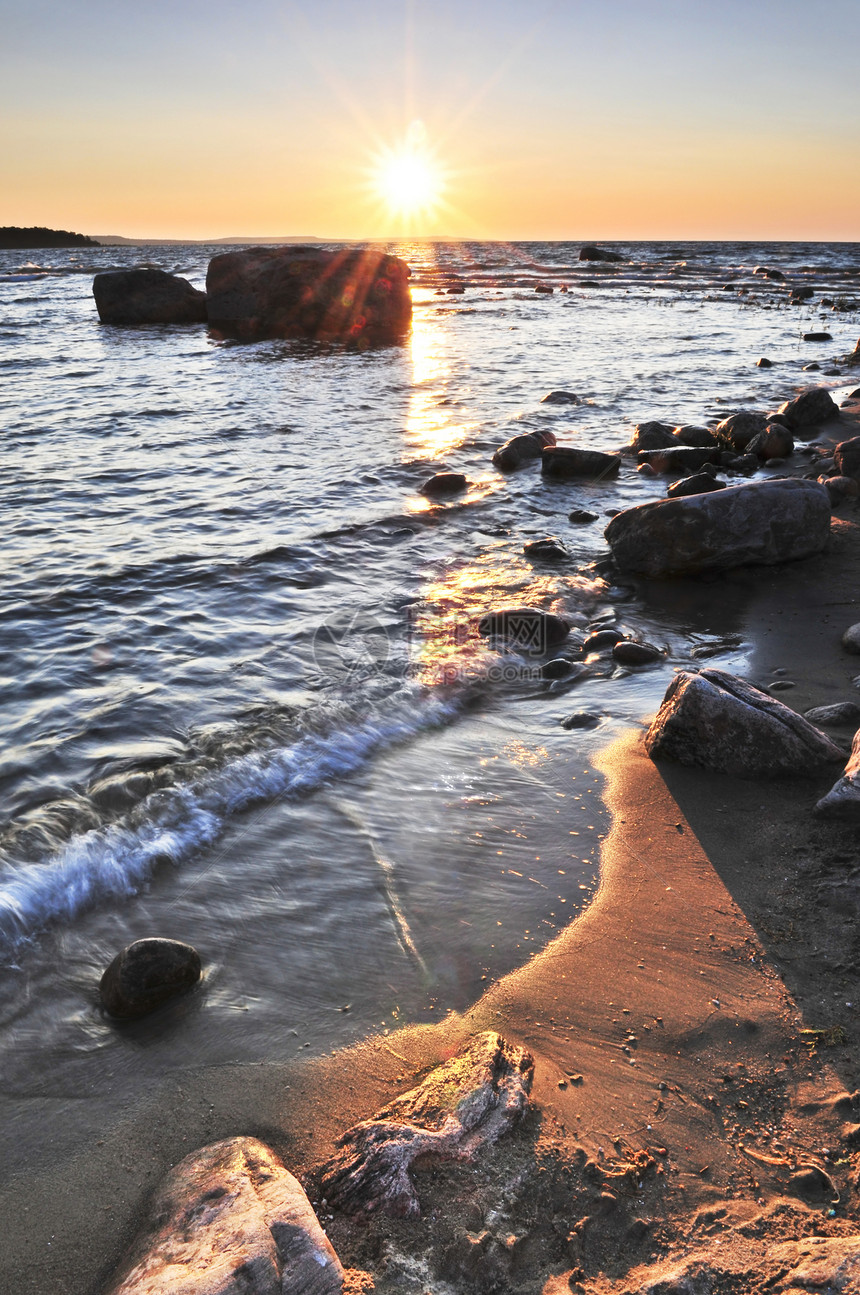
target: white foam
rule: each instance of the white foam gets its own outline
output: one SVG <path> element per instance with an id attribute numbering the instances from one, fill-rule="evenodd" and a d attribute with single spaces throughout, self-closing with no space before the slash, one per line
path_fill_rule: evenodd
<path id="1" fill-rule="evenodd" d="M 372 715 L 323 735 L 303 736 L 291 745 L 244 754 L 198 782 L 154 792 L 135 809 L 133 825 L 126 820 L 73 837 L 55 856 L 39 864 L 8 865 L 0 876 L 0 947 L 7 947 L 54 922 L 67 922 L 106 899 L 133 896 L 147 882 L 157 863 L 167 858 L 177 865 L 212 843 L 220 834 L 229 816 L 260 802 L 307 794 L 360 768 L 375 752 L 448 722 L 458 711 L 457 699 L 432 695 L 393 702 L 385 715 Z"/>

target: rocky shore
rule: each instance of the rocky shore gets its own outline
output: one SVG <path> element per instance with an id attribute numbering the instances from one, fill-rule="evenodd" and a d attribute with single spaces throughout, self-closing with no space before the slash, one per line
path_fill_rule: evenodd
<path id="1" fill-rule="evenodd" d="M 855 929 L 860 883 L 854 874 L 856 753 L 848 759 L 854 727 L 857 596 L 860 399 L 832 410 L 817 388 L 766 416 L 743 411 L 710 430 L 642 424 L 618 456 L 535 442 L 505 446 L 504 469 L 539 470 L 552 479 L 617 473 L 623 460 L 700 488 L 618 514 L 605 531 L 612 559 L 647 601 L 669 576 L 688 598 L 719 605 L 721 590 L 743 591 L 745 631 L 755 648 L 744 680 L 713 667 L 677 676 L 654 723 L 619 740 L 601 759 L 614 824 L 604 852 L 599 894 L 582 916 L 528 964 L 491 987 L 470 1011 L 433 1026 L 403 1030 L 302 1066 L 227 1067 L 183 1073 L 82 1154 L 13 1181 L 0 1202 L 6 1242 L 1 1285 L 22 1295 L 175 1292 L 380 1292 L 666 1295 L 860 1290 L 860 1058 L 856 1045 L 860 991 Z M 563 650 L 570 627 L 532 608 L 489 608 L 480 630 L 489 637 L 538 636 L 542 650 Z M 589 653 L 586 641 L 557 659 L 574 666 Z M 645 648 L 615 635 L 612 652 Z M 765 464 L 769 479 L 737 482 Z M 836 704 L 840 713 L 801 717 Z"/>

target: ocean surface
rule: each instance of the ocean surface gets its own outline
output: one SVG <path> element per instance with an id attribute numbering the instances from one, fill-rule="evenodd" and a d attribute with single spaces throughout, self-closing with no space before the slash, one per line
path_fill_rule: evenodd
<path id="1" fill-rule="evenodd" d="M 204 327 L 120 329 L 99 324 L 90 288 L 95 272 L 150 264 L 203 283 L 212 248 L 192 246 L 0 253 L 0 375 L 2 550 L 0 762 L 0 1081 L 5 1097 L 56 1096 L 60 1102 L 120 1088 L 128 1094 L 185 1065 L 295 1058 L 469 1005 L 493 979 L 530 958 L 594 895 L 607 819 L 591 757 L 618 733 L 652 715 L 671 676 L 726 633 L 708 597 L 648 596 L 607 571 L 606 514 L 664 494 L 665 479 L 644 481 L 628 463 L 615 483 L 545 484 L 536 465 L 506 476 L 491 466 L 493 448 L 522 431 L 550 428 L 562 443 L 617 450 L 643 419 L 704 425 L 740 408 L 769 409 L 812 381 L 840 384 L 833 358 L 852 350 L 859 334 L 860 245 L 619 244 L 625 264 L 579 263 L 579 243 L 462 244 L 391 244 L 413 269 L 414 326 L 404 343 L 359 354 L 305 342 L 238 344 L 211 339 Z M 666 650 L 658 665 L 629 671 L 600 656 L 566 679 L 543 679 L 539 660 L 493 649 L 476 631 L 483 611 L 520 603 L 566 613 L 577 629 L 617 624 Z M 152 934 L 192 941 L 205 961 L 203 987 L 151 1021 L 117 1028 L 100 1014 L 96 987 L 103 968 L 125 943 Z M 469 476 L 467 493 L 432 505 L 419 487 L 444 465 Z M 526 559 L 523 543 L 546 534 L 562 539 L 571 557 L 560 565 Z M 744 664 L 743 636 L 717 660 L 730 669 Z M 566 730 L 559 721 L 577 710 L 593 715 L 592 727 Z M 541 403 L 553 388 L 575 393 L 577 405 Z M 789 306 L 789 287 L 810 284 L 814 299 Z M 803 332 L 827 327 L 832 343 L 804 343 Z M 591 525 L 568 522 L 576 507 L 599 514 Z M 777 267 L 785 281 L 753 271 Z"/>

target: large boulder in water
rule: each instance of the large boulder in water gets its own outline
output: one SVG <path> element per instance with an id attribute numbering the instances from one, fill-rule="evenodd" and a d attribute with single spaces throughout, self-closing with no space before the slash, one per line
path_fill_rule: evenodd
<path id="1" fill-rule="evenodd" d="M 827 489 L 817 482 L 793 478 L 749 483 L 719 491 L 643 504 L 615 515 L 604 532 L 618 567 L 652 577 L 680 576 L 747 565 L 768 565 L 809 556 L 824 549 L 830 531 L 831 507 Z"/>
<path id="2" fill-rule="evenodd" d="M 207 322 L 207 301 L 205 293 L 196 289 L 185 279 L 157 269 L 134 269 L 126 271 L 114 271 L 97 274 L 93 281 L 93 293 L 101 322 L 114 325 L 181 324 Z"/>
<path id="3" fill-rule="evenodd" d="M 251 1137 L 235 1137 L 203 1148 L 186 1157 L 170 1171 L 149 1207 L 149 1217 L 135 1243 L 123 1276 L 110 1287 L 110 1295 L 256 1295 L 342 1295 L 345 1273 L 299 1182 L 267 1146 Z"/>
<path id="4" fill-rule="evenodd" d="M 113 1017 L 130 1019 L 146 1015 L 177 995 L 183 993 L 198 982 L 201 972 L 201 959 L 193 946 L 174 940 L 162 938 L 145 938 L 126 946 L 112 961 L 101 978 L 99 990 L 104 1009 Z"/>
<path id="5" fill-rule="evenodd" d="M 708 668 L 697 673 L 679 672 L 670 684 L 659 711 L 644 737 L 648 755 L 744 778 L 810 773 L 845 757 L 838 747 L 824 734 L 799 715 L 755 687 L 726 672 Z"/>
<path id="6" fill-rule="evenodd" d="M 361 347 L 372 343 L 391 341 L 405 334 L 411 322 L 412 306 L 408 283 L 410 270 L 404 261 L 377 248 L 352 247 L 333 252 L 315 247 L 293 246 L 276 248 L 256 247 L 217 256 L 208 264 L 207 287 L 210 326 L 219 333 L 244 339 L 308 337 L 323 340 L 347 341 Z"/>

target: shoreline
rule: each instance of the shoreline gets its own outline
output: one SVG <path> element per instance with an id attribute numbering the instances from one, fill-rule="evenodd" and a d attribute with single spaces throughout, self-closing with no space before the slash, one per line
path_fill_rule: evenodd
<path id="1" fill-rule="evenodd" d="M 602 1180 L 636 1151 L 648 1152 L 653 1168 L 642 1194 L 621 1192 L 606 1221 L 595 1220 L 589 1241 L 564 1239 L 569 1270 L 583 1269 L 584 1289 L 601 1292 L 607 1279 L 688 1244 L 696 1211 L 732 1199 L 742 1213 L 765 1213 L 784 1200 L 791 1172 L 800 1164 L 820 1165 L 841 1193 L 837 1216 L 793 1199 L 792 1217 L 810 1213 L 816 1230 L 858 1228 L 851 1156 L 826 1157 L 846 1119 L 844 1098 L 860 1081 L 852 1013 L 860 1012 L 860 972 L 852 963 L 850 861 L 856 838 L 852 829 L 812 819 L 811 808 L 839 771 L 811 779 L 753 783 L 649 761 L 634 729 L 597 759 L 613 824 L 602 855 L 600 888 L 588 908 L 532 961 L 501 979 L 469 1010 L 440 1022 L 377 1037 L 306 1064 L 234 1065 L 180 1073 L 92 1145 L 35 1174 L 20 1174 L 0 1194 L 4 1234 L 3 1283 L 20 1294 L 95 1292 L 115 1272 L 147 1198 L 168 1166 L 195 1148 L 238 1133 L 259 1136 L 306 1183 L 338 1134 L 414 1084 L 417 1075 L 455 1051 L 466 1038 L 488 1027 L 529 1048 L 537 1060 L 531 1114 L 519 1131 L 493 1149 L 485 1165 L 419 1171 L 418 1193 L 431 1224 L 379 1219 L 366 1226 L 335 1218 L 328 1231 L 346 1266 L 373 1267 L 373 1255 L 455 1247 L 460 1232 L 480 1233 L 494 1191 L 501 1198 L 533 1165 L 565 1184 L 542 1226 L 533 1223 L 520 1197 L 504 1209 L 513 1234 L 537 1238 L 515 1288 L 539 1291 L 552 1274 L 562 1278 L 558 1221 L 593 1217 L 598 1198 L 583 1171 L 584 1158 L 602 1168 Z M 755 645 L 747 676 L 760 685 L 774 669 L 785 670 L 797 686 L 784 699 L 799 711 L 847 695 L 853 668 L 838 639 L 854 618 L 851 578 L 860 557 L 860 528 L 854 503 L 839 509 L 827 554 L 792 565 L 749 572 L 744 625 Z M 847 1044 L 810 1050 L 801 1029 L 844 1028 Z M 376 1290 L 409 1290 L 391 1260 Z M 465 1208 L 478 1180 L 481 1208 Z"/>

